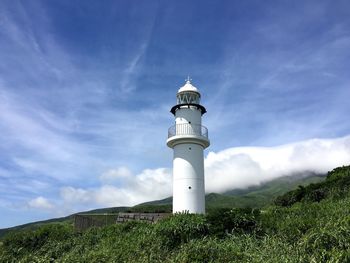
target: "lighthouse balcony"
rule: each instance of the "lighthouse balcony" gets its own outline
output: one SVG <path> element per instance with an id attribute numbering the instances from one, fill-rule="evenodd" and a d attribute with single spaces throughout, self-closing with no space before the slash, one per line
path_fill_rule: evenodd
<path id="1" fill-rule="evenodd" d="M 168 131 L 168 138 L 179 135 L 189 135 L 202 136 L 208 139 L 208 130 L 205 126 L 193 124 L 183 123 L 185 124 L 177 124 L 170 127 Z"/>
<path id="2" fill-rule="evenodd" d="M 169 147 L 171 147 L 179 143 L 197 143 L 201 145 L 205 148 L 209 146 L 210 143 L 208 137 L 208 129 L 204 126 L 196 124 L 182 123 L 184 124 L 177 124 L 173 126 L 170 127 L 168 131 L 168 138 L 167 143 Z"/>

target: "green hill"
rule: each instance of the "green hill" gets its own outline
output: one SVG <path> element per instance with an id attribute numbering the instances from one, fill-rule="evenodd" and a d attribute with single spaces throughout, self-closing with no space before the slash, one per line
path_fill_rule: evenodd
<path id="1" fill-rule="evenodd" d="M 310 173 L 300 174 L 291 176 L 281 177 L 264 183 L 260 185 L 243 189 L 233 189 L 222 194 L 212 193 L 206 195 L 206 208 L 209 209 L 220 207 L 235 207 L 242 208 L 247 207 L 256 208 L 260 208 L 272 203 L 275 198 L 291 190 L 295 189 L 299 186 L 305 186 L 312 183 L 317 183 L 323 181 L 326 175 Z M 131 209 L 144 212 L 153 209 L 161 211 L 165 210 L 171 212 L 172 196 L 164 199 L 143 203 L 138 205 Z"/>
<path id="2" fill-rule="evenodd" d="M 70 224 L 66 223 L 44 225 L 38 229 L 14 232 L 5 237 L 0 244 L 0 262 L 350 262 L 350 166 L 335 169 L 328 174 L 325 180 L 292 190 L 275 199 L 275 204 L 267 206 L 262 209 L 250 208 L 221 208 L 211 209 L 207 215 L 180 214 L 174 215 L 155 224 L 132 222 L 111 225 L 100 228 L 92 228 L 83 233 L 76 233 Z M 215 201 L 222 197 L 214 195 L 208 195 Z"/>
<path id="3" fill-rule="evenodd" d="M 316 184 L 313 183 L 306 186 L 300 185 L 297 189 L 288 192 L 281 196 L 277 197 L 274 203 L 281 206 L 290 206 L 298 202 L 304 201 L 319 202 L 324 199 L 331 198 L 329 197 L 337 198 L 341 198 L 347 195 L 349 191 L 350 187 L 350 171 L 349 167 L 338 167 L 330 172 L 327 176 L 326 180 Z"/>

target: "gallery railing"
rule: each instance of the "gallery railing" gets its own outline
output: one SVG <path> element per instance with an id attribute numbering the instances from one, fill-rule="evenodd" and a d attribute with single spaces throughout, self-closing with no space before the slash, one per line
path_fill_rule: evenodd
<path id="1" fill-rule="evenodd" d="M 177 124 L 173 126 L 170 127 L 168 131 L 168 138 L 179 135 L 189 135 L 202 136 L 208 139 L 208 129 L 204 126 L 196 124 L 182 123 L 184 124 Z"/>

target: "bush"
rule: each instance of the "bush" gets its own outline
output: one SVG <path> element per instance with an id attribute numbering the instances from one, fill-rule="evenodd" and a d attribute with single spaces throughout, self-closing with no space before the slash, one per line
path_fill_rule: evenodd
<path id="1" fill-rule="evenodd" d="M 196 240 L 192 240 L 187 243 L 182 245 L 180 250 L 175 253 L 174 262 L 212 262 L 242 262 L 242 260 L 248 261 L 246 255 L 240 251 L 236 245 L 230 240 L 224 241 L 213 238 L 206 238 L 208 239 Z"/>
<path id="2" fill-rule="evenodd" d="M 180 213 L 169 217 L 161 221 L 155 225 L 155 234 L 157 238 L 159 238 L 162 244 L 165 248 L 172 249 L 179 246 L 181 243 L 186 243 L 192 239 L 201 238 L 209 234 L 209 227 L 203 215 L 199 215 L 184 213 Z"/>
<path id="3" fill-rule="evenodd" d="M 325 181 L 315 184 L 311 184 L 305 187 L 301 186 L 297 189 L 289 192 L 283 195 L 276 198 L 273 204 L 280 206 L 291 206 L 298 202 L 319 202 L 324 199 L 330 198 L 337 199 L 341 199 L 345 197 L 348 193 L 350 189 L 350 166 L 343 166 L 335 169 L 329 172 Z"/>
<path id="4" fill-rule="evenodd" d="M 210 233 L 219 237 L 223 237 L 228 234 L 241 234 L 246 233 L 253 234 L 251 233 L 257 234 L 261 232 L 260 221 L 260 210 L 256 209 L 248 208 L 237 208 L 233 209 L 225 208 L 221 208 L 217 209 L 214 209 L 209 212 L 206 218 L 210 226 Z"/>
<path id="5" fill-rule="evenodd" d="M 290 206 L 297 202 L 300 202 L 304 197 L 306 193 L 306 191 L 305 187 L 301 186 L 299 186 L 298 189 L 289 192 L 281 196 L 277 197 L 275 201 L 274 200 L 275 205 L 284 206 Z"/>

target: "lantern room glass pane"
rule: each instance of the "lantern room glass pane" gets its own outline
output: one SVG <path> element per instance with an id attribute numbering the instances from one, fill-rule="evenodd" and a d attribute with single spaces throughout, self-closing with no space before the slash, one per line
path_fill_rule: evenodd
<path id="1" fill-rule="evenodd" d="M 184 92 L 177 95 L 177 103 L 180 104 L 199 104 L 200 102 L 200 95 L 196 93 L 192 92 Z"/>

